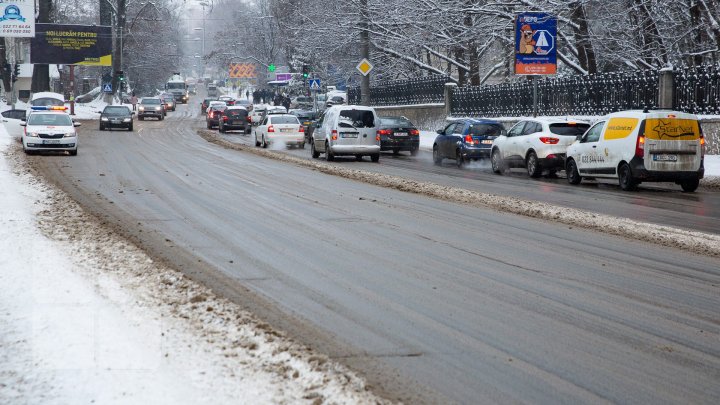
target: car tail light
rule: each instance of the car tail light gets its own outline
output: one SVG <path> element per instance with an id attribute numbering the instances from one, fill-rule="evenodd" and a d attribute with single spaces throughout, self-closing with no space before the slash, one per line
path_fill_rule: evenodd
<path id="1" fill-rule="evenodd" d="M 299 131 L 300 133 L 304 133 L 304 128 L 301 124 L 299 127 Z"/>
<path id="2" fill-rule="evenodd" d="M 336 130 L 332 130 L 331 133 L 331 139 L 333 140 L 337 140 L 338 138 L 338 131 Z"/>
<path id="3" fill-rule="evenodd" d="M 705 147 L 706 142 L 704 136 L 701 132 L 700 137 L 700 142 L 701 158 L 703 158 L 704 157 Z"/>
<path id="4" fill-rule="evenodd" d="M 559 138 L 549 137 L 539 137 L 540 141 L 545 144 L 552 144 L 552 145 L 560 143 L 559 142 Z"/>
<path id="5" fill-rule="evenodd" d="M 226 116 L 221 117 L 223 118 L 223 121 L 228 121 L 228 117 Z"/>
<path id="6" fill-rule="evenodd" d="M 465 135 L 464 140 L 464 142 L 470 145 L 474 145 L 476 143 L 472 136 L 472 135 L 467 134 L 469 135 Z"/>
<path id="7" fill-rule="evenodd" d="M 252 117 L 248 116 L 247 115 L 246 120 L 249 124 L 250 123 L 252 122 L 251 118 Z"/>
<path id="8" fill-rule="evenodd" d="M 638 135 L 637 142 L 636 140 L 636 145 L 635 156 L 640 157 L 644 157 L 645 135 Z"/>
<path id="9" fill-rule="evenodd" d="M 379 133 L 380 132 L 376 133 L 376 137 L 375 140 L 377 141 L 381 141 L 381 137 Z"/>
<path id="10" fill-rule="evenodd" d="M 409 135 L 415 136 L 419 136 L 419 130 L 416 129 L 412 129 L 409 131 Z"/>
<path id="11" fill-rule="evenodd" d="M 386 129 L 381 129 L 377 131 L 377 135 L 391 135 L 392 132 L 390 130 Z"/>
<path id="12" fill-rule="evenodd" d="M 209 114 L 210 119 L 211 118 L 214 118 L 214 113 L 212 110 Z"/>
<path id="13" fill-rule="evenodd" d="M 275 132 L 274 126 L 273 125 L 269 125 L 271 126 L 268 126 L 267 132 Z"/>

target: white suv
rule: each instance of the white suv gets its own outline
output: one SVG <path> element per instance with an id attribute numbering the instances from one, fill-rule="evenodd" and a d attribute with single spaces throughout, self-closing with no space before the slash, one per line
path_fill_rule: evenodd
<path id="1" fill-rule="evenodd" d="M 73 122 L 71 118 L 65 111 L 65 107 L 53 106 L 46 107 L 33 107 L 27 118 L 27 120 L 19 125 L 26 127 L 22 136 L 23 149 L 27 155 L 39 151 L 68 151 L 71 156 L 77 155 L 78 139 L 76 128 L 81 124 Z"/>
<path id="2" fill-rule="evenodd" d="M 567 147 L 571 144 L 590 127 L 589 123 L 583 121 L 567 120 L 557 120 L 545 118 L 535 118 L 518 122 L 507 133 L 496 138 L 493 142 L 491 157 L 492 168 L 495 173 L 501 173 L 505 168 L 519 167 L 526 168 L 530 177 L 539 177 L 546 168 L 551 176 L 555 175 L 556 171 L 564 169 L 564 164 Z"/>

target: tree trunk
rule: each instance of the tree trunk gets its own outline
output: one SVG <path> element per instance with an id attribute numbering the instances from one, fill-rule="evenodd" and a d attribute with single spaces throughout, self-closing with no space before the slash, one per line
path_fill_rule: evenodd
<path id="1" fill-rule="evenodd" d="M 44 91 L 50 91 L 49 64 L 34 64 L 34 66 L 31 84 L 31 92 L 34 93 Z M 52 0 L 38 0 L 38 12 L 37 23 L 47 23 L 52 22 L 50 18 L 52 11 Z"/>
<path id="2" fill-rule="evenodd" d="M 587 18 L 585 10 L 585 5 L 579 1 L 571 4 L 572 12 L 572 20 L 576 22 L 578 27 L 574 29 L 576 40 L 576 47 L 578 51 L 578 59 L 582 68 L 590 74 L 597 73 L 597 61 L 590 37 Z"/>
<path id="3" fill-rule="evenodd" d="M 127 0 L 117 0 L 117 13 L 115 16 L 115 30 L 116 32 L 112 63 L 113 69 L 113 75 L 112 86 L 114 94 L 120 95 L 119 91 L 120 84 L 119 77 L 117 73 L 118 71 L 122 71 L 122 54 L 124 46 L 123 42 L 124 40 L 124 30 L 126 23 Z"/>
<path id="4" fill-rule="evenodd" d="M 10 92 L 11 88 L 11 81 L 10 75 L 6 74 L 4 67 L 8 62 L 7 61 L 5 38 L 1 38 L 0 41 L 0 73 L 2 73 L 2 80 L 3 88 L 6 93 Z M 8 105 L 12 105 L 12 97 L 6 97 Z"/>

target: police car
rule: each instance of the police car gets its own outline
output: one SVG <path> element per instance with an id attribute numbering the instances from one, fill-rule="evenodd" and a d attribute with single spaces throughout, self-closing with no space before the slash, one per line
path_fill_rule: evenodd
<path id="1" fill-rule="evenodd" d="M 68 151 L 71 156 L 77 155 L 78 139 L 76 128 L 82 124 L 73 122 L 71 118 L 66 111 L 66 107 L 62 106 L 32 106 L 26 121 L 19 124 L 25 128 L 22 137 L 23 150 L 28 154 L 32 154 L 41 151 Z"/>

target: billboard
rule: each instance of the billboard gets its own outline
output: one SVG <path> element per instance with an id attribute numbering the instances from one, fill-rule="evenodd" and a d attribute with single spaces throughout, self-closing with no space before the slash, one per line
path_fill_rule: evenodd
<path id="1" fill-rule="evenodd" d="M 35 0 L 0 0 L 0 37 L 35 37 Z"/>
<path id="2" fill-rule="evenodd" d="M 255 65 L 251 63 L 230 63 L 229 68 L 229 78 L 255 78 L 256 76 L 255 69 Z"/>
<path id="3" fill-rule="evenodd" d="M 557 29 L 557 19 L 550 14 L 537 12 L 520 13 L 515 20 L 515 74 L 522 75 L 551 75 L 556 74 L 557 66 L 557 51 L 556 47 Z"/>
<path id="4" fill-rule="evenodd" d="M 110 26 L 75 25 L 53 24 L 36 24 L 36 35 L 31 41 L 31 64 L 56 64 L 77 65 L 112 66 L 112 34 Z"/>

